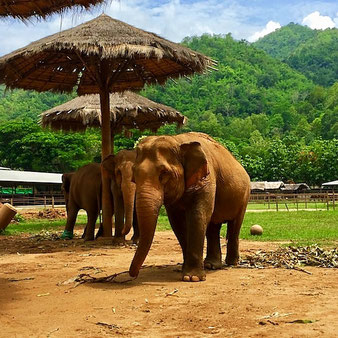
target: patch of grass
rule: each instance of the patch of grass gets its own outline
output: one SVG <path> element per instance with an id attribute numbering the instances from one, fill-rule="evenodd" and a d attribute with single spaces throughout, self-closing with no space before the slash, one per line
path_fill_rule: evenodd
<path id="1" fill-rule="evenodd" d="M 65 228 L 66 220 L 64 219 L 51 220 L 41 219 L 34 219 L 30 220 L 22 220 L 17 223 L 12 223 L 0 234 L 5 235 L 17 235 L 23 233 L 33 234 L 38 233 L 43 230 L 56 231 L 61 231 Z M 76 225 L 81 225 L 85 226 L 87 219 L 86 215 L 78 215 Z"/>
<path id="2" fill-rule="evenodd" d="M 315 243 L 329 245 L 337 245 L 338 239 L 338 210 L 331 211 L 295 211 L 289 212 L 285 211 L 275 212 L 247 212 L 242 227 L 240 237 L 242 239 L 261 241 L 280 241 L 293 242 L 294 245 L 309 245 Z M 23 221 L 15 224 L 10 224 L 3 233 L 5 235 L 14 235 L 22 233 L 28 233 L 32 234 L 37 233 L 43 230 L 56 231 L 62 231 L 66 223 L 66 219 L 56 220 L 35 219 Z M 170 222 L 164 212 L 161 213 L 158 219 L 157 231 L 171 230 Z M 250 235 L 250 227 L 254 224 L 260 224 L 263 228 L 263 236 L 254 236 Z M 87 220 L 86 215 L 79 215 L 77 219 L 76 225 L 84 228 Z M 221 235 L 225 237 L 226 233 L 226 226 L 224 225 L 221 231 Z"/>
<path id="3" fill-rule="evenodd" d="M 242 226 L 240 238 L 261 241 L 290 241 L 310 244 L 330 241 L 333 242 L 338 241 L 338 210 L 332 211 L 299 211 L 289 212 L 285 211 L 275 212 L 247 212 Z M 260 224 L 263 228 L 263 236 L 254 236 L 250 235 L 250 227 L 255 224 Z M 222 235 L 226 234 L 226 229 L 225 226 L 222 230 Z"/>

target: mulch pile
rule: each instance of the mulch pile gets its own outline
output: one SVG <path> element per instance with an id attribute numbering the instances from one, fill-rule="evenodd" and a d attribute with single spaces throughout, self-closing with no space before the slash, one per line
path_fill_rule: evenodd
<path id="1" fill-rule="evenodd" d="M 310 245 L 312 246 L 298 247 L 290 246 L 283 248 L 279 248 L 278 250 L 269 252 L 259 251 L 252 255 L 249 255 L 240 261 L 240 267 L 251 268 L 261 268 L 270 267 L 294 269 L 308 273 L 307 271 L 301 268 L 301 266 L 310 266 L 330 268 L 338 268 L 338 249 L 336 248 L 329 250 L 325 250 L 316 245 Z"/>
<path id="2" fill-rule="evenodd" d="M 38 212 L 38 218 L 51 219 L 65 218 L 66 216 L 66 212 L 63 210 L 56 209 L 50 208 L 46 208 Z"/>

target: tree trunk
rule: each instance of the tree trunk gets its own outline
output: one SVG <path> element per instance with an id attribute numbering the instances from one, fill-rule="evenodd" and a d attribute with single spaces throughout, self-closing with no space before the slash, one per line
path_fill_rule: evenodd
<path id="1" fill-rule="evenodd" d="M 113 200 L 111 192 L 111 181 L 108 172 L 101 165 L 102 183 L 102 206 L 103 226 L 103 230 L 102 237 L 112 237 L 112 227 L 113 205 Z M 102 160 L 111 154 L 111 137 L 110 114 L 110 100 L 108 88 L 105 88 L 105 90 L 100 90 L 101 119 L 102 127 L 101 125 L 102 137 L 102 152 L 101 154 Z"/>

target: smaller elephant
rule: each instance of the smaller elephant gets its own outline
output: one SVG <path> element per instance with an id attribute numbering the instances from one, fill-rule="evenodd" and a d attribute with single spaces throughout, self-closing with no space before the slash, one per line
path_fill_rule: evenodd
<path id="1" fill-rule="evenodd" d="M 115 222 L 115 233 L 114 237 L 117 242 L 125 242 L 125 237 L 129 232 L 132 226 L 134 231 L 132 238 L 133 243 L 138 243 L 139 233 L 136 214 L 136 210 L 134 206 L 135 202 L 135 197 L 136 185 L 132 181 L 133 172 L 132 170 L 136 157 L 136 150 L 121 150 L 115 155 L 110 155 L 104 159 L 102 163 L 103 167 L 110 173 L 112 180 L 112 191 L 114 200 Z"/>
<path id="2" fill-rule="evenodd" d="M 101 169 L 100 164 L 92 163 L 79 168 L 76 172 L 62 174 L 62 189 L 65 199 L 67 214 L 67 221 L 66 226 L 61 238 L 68 239 L 73 238 L 73 231 L 79 209 L 84 209 L 87 214 L 87 223 L 82 237 L 86 240 L 94 240 L 95 224 L 101 209 L 101 196 L 102 192 L 101 185 Z"/>

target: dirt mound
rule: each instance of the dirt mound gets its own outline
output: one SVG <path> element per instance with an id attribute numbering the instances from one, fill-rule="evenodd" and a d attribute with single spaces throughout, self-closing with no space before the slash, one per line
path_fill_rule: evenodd
<path id="1" fill-rule="evenodd" d="M 57 208 L 59 209 L 51 208 L 44 208 L 46 209 L 38 210 L 33 210 L 35 209 L 27 210 L 22 210 L 18 213 L 26 220 L 37 219 L 63 219 L 67 217 L 66 212 L 64 209 Z"/>

